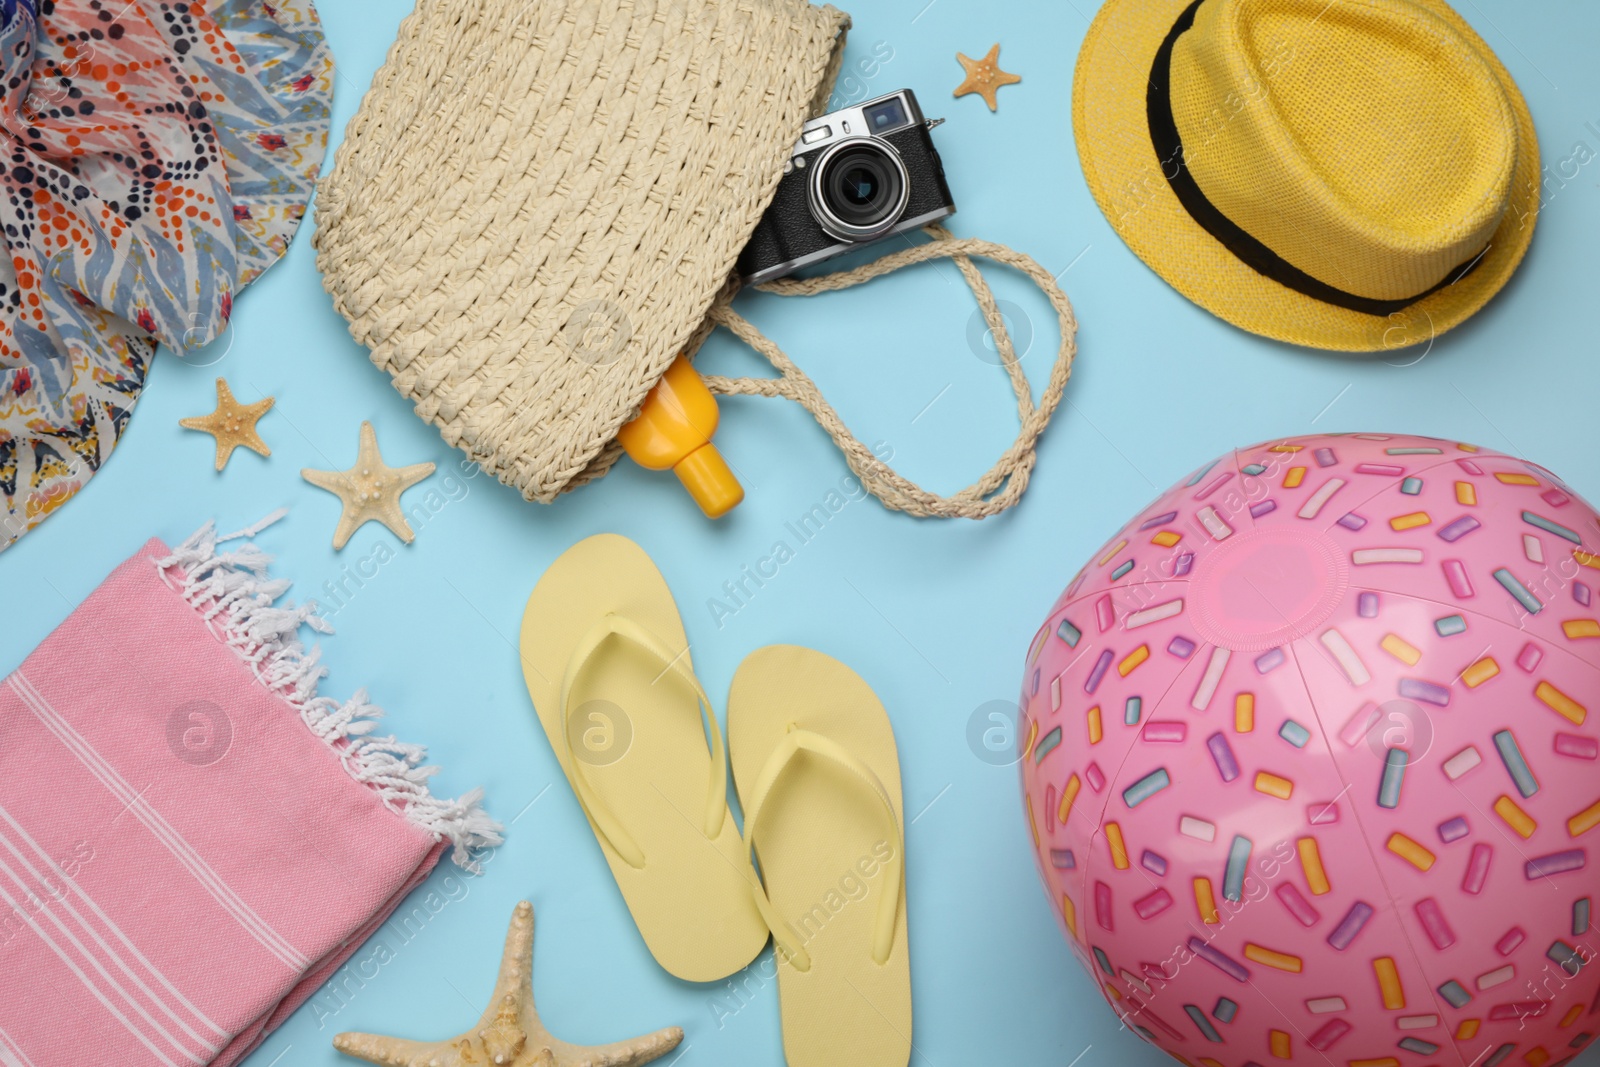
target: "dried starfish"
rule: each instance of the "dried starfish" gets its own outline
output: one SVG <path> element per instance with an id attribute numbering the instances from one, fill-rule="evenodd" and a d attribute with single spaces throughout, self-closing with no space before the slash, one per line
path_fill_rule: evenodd
<path id="1" fill-rule="evenodd" d="M 346 471 L 327 471 L 304 469 L 300 472 L 305 480 L 340 497 L 344 508 L 332 542 L 335 550 L 342 549 L 356 530 L 367 521 L 379 521 L 409 545 L 415 537 L 400 506 L 400 498 L 403 491 L 430 476 L 436 465 L 430 462 L 397 468 L 385 466 L 370 422 L 362 422 L 359 453 L 355 465 Z"/>
<path id="2" fill-rule="evenodd" d="M 955 91 L 954 96 L 959 97 L 975 93 L 980 94 L 993 112 L 998 108 L 997 93 L 999 87 L 1022 82 L 1021 76 L 1003 71 L 999 66 L 998 59 L 1001 46 L 997 43 L 982 60 L 974 60 L 962 53 L 957 53 L 957 58 L 966 70 L 967 78 Z"/>
<path id="3" fill-rule="evenodd" d="M 235 399 L 225 379 L 220 377 L 216 379 L 217 407 L 212 413 L 205 416 L 180 419 L 180 426 L 214 435 L 216 442 L 216 471 L 223 470 L 234 449 L 243 446 L 265 457 L 271 456 L 271 450 L 259 436 L 256 429 L 257 422 L 275 404 L 275 398 L 269 397 L 247 405 L 241 404 Z"/>
<path id="4" fill-rule="evenodd" d="M 531 904 L 521 901 L 514 912 L 493 996 L 477 1027 L 457 1037 L 445 1041 L 426 1043 L 366 1034 L 344 1033 L 335 1036 L 334 1046 L 338 1051 L 387 1067 L 635 1067 L 652 1061 L 675 1049 L 684 1037 L 681 1028 L 672 1027 L 629 1041 L 594 1047 L 574 1046 L 555 1039 L 543 1026 L 536 1011 L 531 986 L 531 969 L 534 920 Z"/>

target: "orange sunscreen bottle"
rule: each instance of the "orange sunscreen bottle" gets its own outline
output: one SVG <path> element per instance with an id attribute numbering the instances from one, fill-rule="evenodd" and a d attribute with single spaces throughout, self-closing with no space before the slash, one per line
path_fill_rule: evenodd
<path id="1" fill-rule="evenodd" d="M 680 355 L 646 399 L 637 418 L 620 431 L 618 438 L 626 452 L 643 468 L 660 471 L 672 468 L 707 517 L 721 518 L 744 500 L 744 491 L 711 440 L 720 421 L 717 402 L 689 361 Z"/>

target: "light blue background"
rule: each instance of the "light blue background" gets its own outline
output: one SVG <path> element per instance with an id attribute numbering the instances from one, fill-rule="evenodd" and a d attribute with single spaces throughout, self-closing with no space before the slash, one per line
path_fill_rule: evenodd
<path id="1" fill-rule="evenodd" d="M 1550 466 L 1590 499 L 1600 499 L 1595 403 L 1595 234 L 1600 231 L 1600 167 L 1572 160 L 1576 144 L 1600 151 L 1600 7 L 1578 0 L 1461 0 L 1460 8 L 1510 67 L 1532 107 L 1552 181 L 1525 267 L 1487 311 L 1426 349 L 1357 360 L 1280 346 L 1232 329 L 1179 298 L 1123 247 L 1093 204 L 1076 161 L 1069 121 L 1072 65 L 1095 5 L 1089 0 L 855 0 L 850 59 L 894 53 L 856 97 L 910 86 L 946 125 L 936 132 L 961 210 L 953 229 L 1024 249 L 1060 276 L 1081 317 L 1081 358 L 1022 507 L 986 523 L 915 521 L 857 499 L 803 547 L 785 528 L 846 478 L 844 462 L 804 413 L 780 400 L 729 400 L 719 444 L 744 477 L 750 499 L 722 524 L 708 524 L 671 479 L 629 465 L 552 507 L 532 506 L 486 477 L 445 482 L 458 461 L 350 339 L 319 283 L 307 234 L 240 301 L 232 332 L 201 368 L 162 354 L 117 455 L 79 498 L 0 558 L 6 628 L 0 670 L 8 670 L 150 534 L 175 543 L 213 515 L 230 530 L 286 505 L 292 515 L 260 538 L 304 599 L 385 544 L 397 551 L 335 616 L 326 693 L 368 686 L 400 737 L 429 744 L 446 794 L 481 784 L 510 834 L 478 880 L 443 865 L 431 884 L 451 900 L 365 987 L 301 1010 L 252 1057 L 251 1066 L 338 1064 L 329 1039 L 345 1028 L 437 1038 L 464 1030 L 485 1005 L 512 905 L 529 897 L 540 915 L 534 983 L 545 1020 L 566 1039 L 600 1043 L 679 1023 L 685 1067 L 782 1063 L 775 984 L 730 1016 L 726 989 L 671 980 L 648 956 L 532 713 L 513 648 L 525 599 L 542 570 L 571 543 L 599 531 L 623 532 L 651 552 L 677 594 L 702 682 L 718 700 L 743 655 L 772 642 L 806 643 L 851 663 L 876 689 L 894 718 L 905 781 L 917 1064 L 1155 1064 L 1167 1061 L 1123 1031 L 1068 954 L 1032 867 L 1013 768 L 987 765 L 967 745 L 974 709 L 1015 695 L 1026 645 L 1059 590 L 1101 539 L 1176 478 L 1231 446 L 1310 430 L 1415 432 L 1472 441 Z M 968 347 L 971 297 L 947 263 L 801 304 L 748 295 L 740 308 L 798 359 L 867 442 L 888 442 L 906 474 L 948 493 L 976 478 L 1013 438 L 1016 415 L 1003 373 Z M 332 553 L 338 500 L 299 479 L 301 467 L 349 467 L 361 419 L 371 419 L 391 465 L 436 460 L 441 471 L 405 499 L 414 508 L 433 487 L 444 502 L 407 548 L 374 523 Z M 408 0 L 325 0 L 322 13 L 340 67 L 334 122 L 336 142 L 409 6 Z M 179 429 L 178 418 L 211 411 L 219 372 L 246 402 L 271 393 L 278 405 L 260 424 L 272 459 L 241 451 L 215 475 L 210 437 Z M 997 40 L 1023 84 L 1002 89 L 1000 112 L 949 94 L 963 76 L 953 54 L 980 56 Z M 796 557 L 719 629 L 707 601 L 782 539 Z M 998 286 L 1039 329 L 1025 367 L 1042 382 L 1057 343 L 1045 304 L 1007 277 Z M 760 372 L 756 358 L 723 334 L 709 344 L 702 365 L 728 373 Z"/>

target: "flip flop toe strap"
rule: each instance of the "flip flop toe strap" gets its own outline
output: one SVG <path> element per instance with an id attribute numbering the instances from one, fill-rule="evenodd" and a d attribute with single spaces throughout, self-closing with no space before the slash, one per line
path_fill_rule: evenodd
<path id="1" fill-rule="evenodd" d="M 574 753 L 571 741 L 572 716 L 576 710 L 570 702 L 577 680 L 605 641 L 614 636 L 630 642 L 662 663 L 662 676 L 670 672 L 695 692 L 711 757 L 711 770 L 703 821 L 703 832 L 709 840 L 720 836 L 726 814 L 727 764 L 722 735 L 708 697 L 690 669 L 684 665 L 684 654 L 674 653 L 654 635 L 630 619 L 612 613 L 601 618 L 581 638 L 568 661 L 561 687 L 559 741 L 573 789 L 584 811 L 605 841 L 632 869 L 644 869 L 646 859 L 643 850 L 604 801 L 588 778 L 584 761 Z"/>
<path id="2" fill-rule="evenodd" d="M 888 960 L 894 944 L 898 915 L 904 893 L 904 841 L 897 813 L 886 788 L 872 769 L 842 746 L 822 735 L 793 726 L 765 763 L 745 811 L 744 843 L 747 859 L 754 863 L 755 835 L 772 790 L 800 753 L 808 752 L 824 758 L 845 769 L 867 786 L 876 801 L 875 807 L 896 846 L 892 862 L 893 871 L 884 883 L 893 887 L 880 894 L 873 932 L 872 958 L 880 967 Z M 795 929 L 780 915 L 761 885 L 751 887 L 759 910 L 771 930 L 780 953 L 800 972 L 810 971 L 811 959 Z"/>

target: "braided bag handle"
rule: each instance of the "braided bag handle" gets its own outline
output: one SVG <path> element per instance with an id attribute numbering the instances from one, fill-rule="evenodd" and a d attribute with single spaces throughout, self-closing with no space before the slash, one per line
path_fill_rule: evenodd
<path id="1" fill-rule="evenodd" d="M 771 340 L 730 307 L 738 285 L 729 286 L 711 308 L 709 321 L 730 331 L 766 358 L 780 374 L 780 378 L 732 378 L 706 375 L 705 381 L 714 394 L 785 397 L 804 406 L 834 441 L 865 488 L 888 507 L 918 517 L 984 519 L 1000 513 L 1020 502 L 1037 459 L 1037 442 L 1062 399 L 1076 357 L 1076 318 L 1070 302 L 1052 275 L 1030 257 L 1002 245 L 971 238 L 957 238 L 936 224 L 924 229 L 933 241 L 887 255 L 861 267 L 804 280 L 786 279 L 757 287 L 779 296 L 807 296 L 853 287 L 913 265 L 945 257 L 953 260 L 976 297 L 1017 397 L 1020 431 L 1012 445 L 978 481 L 949 497 L 936 495 L 904 477 L 879 458 L 849 430 L 812 380 Z M 1034 404 L 1031 388 L 991 290 L 972 259 L 981 258 L 1020 271 L 1041 289 L 1058 315 L 1062 343 L 1039 405 Z"/>

